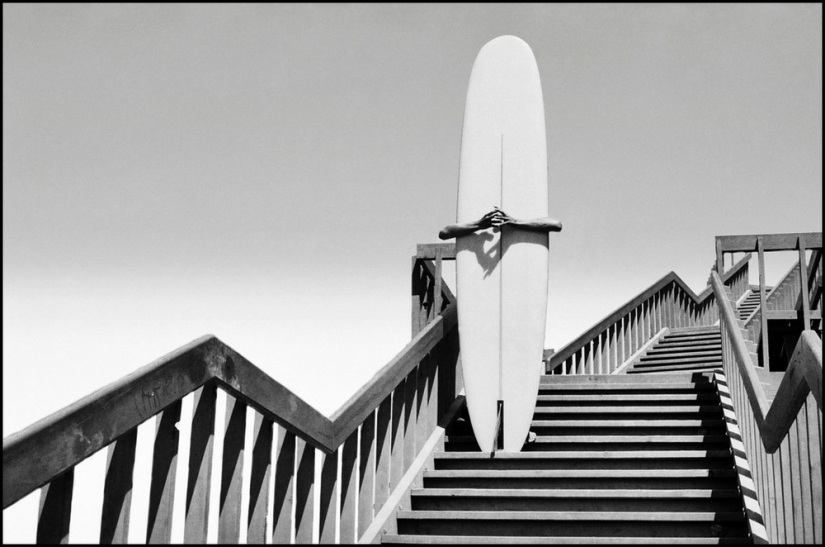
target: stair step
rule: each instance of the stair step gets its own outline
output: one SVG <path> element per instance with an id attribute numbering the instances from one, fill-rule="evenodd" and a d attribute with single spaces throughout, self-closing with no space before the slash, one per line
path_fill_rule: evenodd
<path id="1" fill-rule="evenodd" d="M 663 414 L 679 413 L 698 414 L 712 414 L 722 412 L 718 403 L 713 405 L 673 406 L 594 406 L 590 405 L 586 406 L 568 407 L 547 406 L 537 407 L 537 413 L 542 409 L 547 409 L 542 413 L 567 414 L 590 414 L 594 413 L 607 414 L 630 414 L 635 413 L 648 414 L 652 413 Z"/>
<path id="2" fill-rule="evenodd" d="M 479 469 L 477 470 L 432 470 L 424 472 L 424 478 L 479 478 L 512 479 L 572 478 L 594 479 L 599 478 L 607 479 L 612 478 L 642 478 L 646 479 L 661 478 L 705 478 L 710 477 L 717 478 L 736 477 L 735 469 L 709 469 L 641 470 L 577 469 L 555 470 L 493 470 Z"/>
<path id="3" fill-rule="evenodd" d="M 725 423 L 720 417 L 715 419 L 699 420 L 663 420 L 665 419 L 642 420 L 535 420 L 531 422 L 531 428 L 591 428 L 595 427 L 612 428 L 644 428 L 653 427 L 676 428 L 693 427 L 697 428 L 718 427 L 725 428 Z M 582 434 L 590 434 L 587 432 L 582 432 Z"/>
<path id="4" fill-rule="evenodd" d="M 715 391 L 715 387 L 712 383 L 676 384 L 667 382 L 659 383 L 652 383 L 648 382 L 643 384 L 602 384 L 584 385 L 564 383 L 540 386 L 540 395 L 547 395 L 554 391 L 630 391 L 673 391 L 690 392 L 711 390 Z"/>
<path id="5" fill-rule="evenodd" d="M 652 358 L 643 357 L 633 365 L 635 367 L 648 364 L 653 365 L 673 364 L 692 363 L 721 361 L 721 352 L 715 352 L 717 353 L 707 355 L 682 357 L 672 356 L 661 357 L 659 356 Z"/>
<path id="6" fill-rule="evenodd" d="M 717 334 L 702 334 L 698 335 L 688 334 L 675 336 L 671 335 L 667 335 L 661 339 L 660 343 L 679 342 L 695 341 L 708 342 L 721 342 L 721 334 L 715 333 Z"/>
<path id="7" fill-rule="evenodd" d="M 590 435 L 586 436 L 537 436 L 535 443 L 569 443 L 584 444 L 613 443 L 633 443 L 637 444 L 660 443 L 726 443 L 729 438 L 725 435 Z M 466 443 L 475 443 L 475 438 L 471 436 L 455 436 L 451 435 L 447 437 L 447 442 Z"/>
<path id="8" fill-rule="evenodd" d="M 660 366 L 638 367 L 634 367 L 626 372 L 629 374 L 637 374 L 651 372 L 672 372 L 676 370 L 693 370 L 699 372 L 711 372 L 722 368 L 722 362 L 709 362 L 707 363 L 695 363 L 673 364 Z"/>
<path id="9" fill-rule="evenodd" d="M 683 348 L 654 347 L 646 353 L 644 357 L 656 356 L 658 355 L 674 357 L 679 356 L 700 356 L 708 354 L 721 354 L 721 347 L 717 345 L 715 346 L 704 346 L 687 349 Z"/>
<path id="10" fill-rule="evenodd" d="M 747 523 L 743 512 L 611 512 L 519 511 L 399 511 L 397 517 L 398 533 L 403 534 L 415 533 L 436 535 L 453 534 L 459 535 L 562 536 L 573 536 L 588 537 L 594 535 L 605 537 L 637 536 L 656 537 L 713 537 L 717 535 L 747 536 Z"/>
<path id="11" fill-rule="evenodd" d="M 411 491 L 412 497 L 429 496 L 460 497 L 487 496 L 497 498 L 552 498 L 569 499 L 573 498 L 590 499 L 634 499 L 638 498 L 653 499 L 666 499 L 670 498 L 695 499 L 727 498 L 738 499 L 740 495 L 737 489 L 670 489 L 652 490 L 630 489 L 556 489 L 550 490 L 528 489 L 499 489 L 419 488 Z"/>
<path id="12" fill-rule="evenodd" d="M 558 385 L 570 384 L 583 385 L 590 385 L 594 384 L 603 385 L 619 385 L 628 383 L 633 384 L 645 384 L 646 381 L 639 379 L 629 379 L 622 375 L 613 375 L 582 374 L 578 375 L 541 375 L 541 385 L 547 384 Z M 708 376 L 678 373 L 675 373 L 667 377 L 663 377 L 652 383 L 664 383 L 680 385 L 687 383 L 708 383 L 712 382 L 712 378 Z"/>
<path id="13" fill-rule="evenodd" d="M 717 351 L 721 351 L 721 346 L 718 342 L 711 344 L 691 344 L 693 345 L 681 344 L 677 345 L 673 344 L 659 344 L 654 346 L 647 351 L 644 355 L 649 355 L 677 353 L 685 353 L 694 354 L 698 352 Z"/>
<path id="14" fill-rule="evenodd" d="M 732 454 L 726 450 L 704 451 L 675 451 L 640 451 L 623 451 L 607 452 L 589 451 L 573 452 L 569 451 L 543 452 L 498 453 L 492 458 L 489 453 L 473 452 L 448 452 L 438 454 L 433 461 L 434 470 L 462 470 L 485 469 L 537 470 L 596 469 L 610 470 L 623 469 L 731 469 L 733 465 Z"/>
<path id="15" fill-rule="evenodd" d="M 538 537 L 524 536 L 478 536 L 456 535 L 421 535 L 387 534 L 382 537 L 382 543 L 395 544 L 540 544 L 648 544 L 660 545 L 681 544 L 705 544 L 709 545 L 724 544 L 748 544 L 752 541 L 748 538 L 689 537 L 685 538 L 671 537 L 581 537 L 543 536 Z"/>
<path id="16" fill-rule="evenodd" d="M 607 395 L 599 394 L 539 395 L 537 401 L 541 406 L 541 403 L 557 403 L 566 402 L 585 403 L 589 404 L 596 403 L 624 403 L 631 404 L 651 403 L 660 404 L 666 402 L 682 403 L 692 401 L 699 403 L 705 402 L 718 401 L 716 394 L 705 393 L 663 394 L 648 393 L 644 394 L 625 394 Z"/>
<path id="17" fill-rule="evenodd" d="M 675 347 L 716 346 L 721 343 L 721 335 L 718 339 L 700 340 L 683 340 L 677 339 L 669 340 L 665 338 L 660 339 L 656 346 Z"/>
<path id="18" fill-rule="evenodd" d="M 518 460 L 523 459 L 527 460 L 556 459 L 624 459 L 628 458 L 639 459 L 713 458 L 731 456 L 728 450 L 683 450 L 681 451 L 639 451 L 635 452 L 625 451 L 585 451 L 537 453 L 530 453 L 520 452 L 516 453 L 504 452 L 496 453 L 495 458 L 490 458 L 489 453 L 473 452 L 448 452 L 435 454 L 435 460 L 455 459 L 462 460 L 480 459 L 478 460 L 493 459 Z"/>
<path id="19" fill-rule="evenodd" d="M 681 351 L 677 352 L 651 353 L 642 356 L 639 360 L 643 362 L 646 361 L 659 361 L 689 359 L 693 361 L 696 361 L 712 359 L 722 359 L 722 350 L 710 350 L 708 351 L 697 351 L 687 352 Z"/>

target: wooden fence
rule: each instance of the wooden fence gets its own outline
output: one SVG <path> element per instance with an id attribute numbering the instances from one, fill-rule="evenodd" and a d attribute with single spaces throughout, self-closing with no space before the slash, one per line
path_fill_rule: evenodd
<path id="1" fill-rule="evenodd" d="M 456 371 L 458 348 L 456 305 L 449 291 L 434 293 L 442 284 L 428 261 L 414 261 L 413 296 L 424 318 L 411 342 L 328 419 L 214 336 L 202 337 L 19 432 L 3 440 L 3 509 L 39 488 L 41 492 L 36 538 L 38 542 L 68 542 L 75 467 L 97 451 L 109 447 L 99 533 L 101 543 L 122 543 L 128 539 L 138 425 L 156 416 L 146 541 L 170 543 L 176 480 L 186 480 L 184 542 L 205 543 L 207 534 L 214 445 L 217 388 L 227 392 L 223 442 L 217 530 L 219 543 L 236 543 L 244 526 L 248 542 L 304 543 L 313 541 L 350 543 L 362 537 L 378 515 L 393 492 L 399 488 L 425 445 L 432 451 L 439 421 L 453 414 L 464 397 L 456 397 L 461 387 Z M 176 476 L 182 398 L 194 392 L 187 477 Z M 244 446 L 247 406 L 255 410 L 252 446 Z M 242 484 L 243 453 L 252 451 L 250 481 Z M 248 519 L 241 523 L 242 491 L 249 492 Z M 320 463 L 320 484 L 315 485 L 316 452 Z M 320 511 L 315 515 L 313 500 L 318 495 Z M 273 499 L 268 499 L 270 480 L 274 480 Z M 273 534 L 265 538 L 268 518 Z"/>

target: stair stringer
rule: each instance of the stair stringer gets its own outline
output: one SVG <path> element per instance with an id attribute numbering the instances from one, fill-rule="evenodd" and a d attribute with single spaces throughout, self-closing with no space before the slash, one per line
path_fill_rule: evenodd
<path id="1" fill-rule="evenodd" d="M 751 477 L 751 471 L 747 459 L 747 454 L 742 438 L 726 379 L 723 371 L 714 371 L 714 380 L 723 410 L 724 420 L 734 459 L 739 487 L 753 543 L 762 544 L 770 543 L 760 507 L 755 485 Z"/>

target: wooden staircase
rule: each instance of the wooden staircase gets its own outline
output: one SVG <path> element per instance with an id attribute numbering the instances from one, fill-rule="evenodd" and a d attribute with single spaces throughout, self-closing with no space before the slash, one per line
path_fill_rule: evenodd
<path id="1" fill-rule="evenodd" d="M 712 327 L 696 327 L 675 329 L 666 335 L 645 353 L 635 361 L 626 373 L 630 374 L 648 373 L 695 372 L 707 372 L 722 368 L 721 334 L 718 326 Z"/>
<path id="2" fill-rule="evenodd" d="M 526 443 L 521 453 L 479 453 L 466 415 L 450 427 L 444 452 L 435 455 L 432 469 L 424 472 L 423 487 L 411 491 L 411 509 L 398 512 L 398 533 L 381 538 L 388 543 L 749 543 L 748 529 L 719 398 L 709 373 L 672 373 L 668 374 L 545 376 L 540 390 L 532 429 L 537 435 L 536 441 Z"/>

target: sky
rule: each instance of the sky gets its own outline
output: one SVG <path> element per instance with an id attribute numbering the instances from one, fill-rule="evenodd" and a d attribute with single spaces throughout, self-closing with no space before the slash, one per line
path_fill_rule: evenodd
<path id="1" fill-rule="evenodd" d="M 542 81 L 547 129 L 550 215 L 564 222 L 564 231 L 551 235 L 546 348 L 559 348 L 672 270 L 697 293 L 704 289 L 714 257 L 715 235 L 822 231 L 822 6 L 818 4 L 468 5 L 390 4 L 113 5 L 3 4 L 3 436 L 9 435 L 204 334 L 213 334 L 328 416 L 410 341 L 410 259 L 418 243 L 435 243 L 441 226 L 454 222 L 463 111 L 472 63 L 483 44 L 504 33 L 519 36 L 533 48 Z M 768 255 L 768 282 L 784 273 L 793 257 Z"/>

